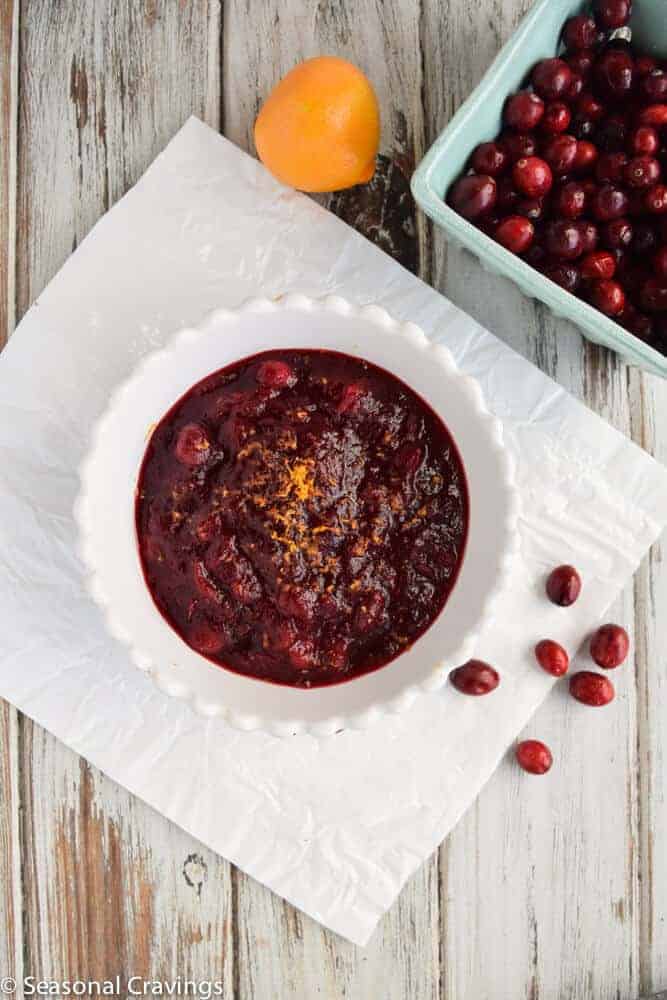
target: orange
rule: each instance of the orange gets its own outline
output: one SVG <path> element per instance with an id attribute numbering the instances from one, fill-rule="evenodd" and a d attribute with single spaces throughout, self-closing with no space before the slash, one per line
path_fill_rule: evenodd
<path id="1" fill-rule="evenodd" d="M 303 62 L 291 70 L 275 87 L 261 109 L 255 124 L 255 143 L 259 157 L 272 174 L 285 184 L 310 192 L 334 191 L 369 181 L 373 175 L 379 142 L 380 124 L 377 98 L 366 76 L 350 62 L 334 56 L 321 56 Z"/>

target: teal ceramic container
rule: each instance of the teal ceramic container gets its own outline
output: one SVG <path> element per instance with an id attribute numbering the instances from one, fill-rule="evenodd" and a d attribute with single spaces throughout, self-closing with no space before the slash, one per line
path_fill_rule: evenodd
<path id="1" fill-rule="evenodd" d="M 430 149 L 413 176 L 411 185 L 415 199 L 424 211 L 444 229 L 450 239 L 474 253 L 485 268 L 512 279 L 526 295 L 541 300 L 557 315 L 575 323 L 589 340 L 615 350 L 630 363 L 667 378 L 667 358 L 625 330 L 621 326 L 555 284 L 481 232 L 453 211 L 445 202 L 444 197 L 451 184 L 463 170 L 472 151 L 481 142 L 491 140 L 500 132 L 503 107 L 507 96 L 519 89 L 533 66 L 540 59 L 553 56 L 558 50 L 562 28 L 567 18 L 588 8 L 581 0 L 538 0 L 493 63 L 476 89 L 462 106 Z M 664 10 L 666 0 L 636 0 L 637 5 L 645 5 Z"/>

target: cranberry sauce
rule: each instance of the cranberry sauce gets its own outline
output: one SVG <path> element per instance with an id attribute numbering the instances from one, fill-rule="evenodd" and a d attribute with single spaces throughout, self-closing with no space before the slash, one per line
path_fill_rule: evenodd
<path id="1" fill-rule="evenodd" d="M 141 561 L 152 598 L 167 621 L 189 645 L 214 662 L 242 674 L 293 686 L 314 687 L 352 678 L 386 664 L 410 646 L 433 623 L 451 592 L 463 557 L 468 523 L 468 495 L 462 462 L 450 434 L 429 406 L 396 377 L 371 364 L 343 354 L 314 350 L 270 351 L 224 368 L 189 389 L 154 429 L 141 469 L 137 488 L 136 524 Z"/>

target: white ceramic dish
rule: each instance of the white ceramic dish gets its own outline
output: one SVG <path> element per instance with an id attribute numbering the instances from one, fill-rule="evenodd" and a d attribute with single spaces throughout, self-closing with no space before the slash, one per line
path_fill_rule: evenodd
<path id="1" fill-rule="evenodd" d="M 166 348 L 149 355 L 113 395 L 106 411 L 94 429 L 89 452 L 80 470 L 81 488 L 75 509 L 91 594 L 105 612 L 110 634 L 129 645 L 133 662 L 149 674 L 167 695 L 190 700 L 195 709 L 206 716 L 221 716 L 238 729 L 264 729 L 280 736 L 305 731 L 324 736 L 344 727 L 365 727 L 386 712 L 406 709 L 420 692 L 434 691 L 443 684 L 449 671 L 472 656 L 479 631 L 490 615 L 493 601 L 504 584 L 516 540 L 517 501 L 511 462 L 503 446 L 501 423 L 487 412 L 478 383 L 458 371 L 449 350 L 430 342 L 417 325 L 395 322 L 383 309 L 373 306 L 358 308 L 339 298 L 316 300 L 295 294 L 274 302 L 258 298 L 235 310 L 218 310 L 199 327 L 180 331 Z M 326 348 L 360 356 L 393 372 L 423 396 L 443 419 L 459 447 L 468 480 L 470 511 L 468 542 L 458 580 L 442 613 L 427 632 L 394 662 L 374 672 L 336 685 L 304 691 L 244 677 L 216 666 L 186 645 L 155 608 L 142 574 L 137 550 L 134 517 L 135 485 L 150 429 L 185 391 L 204 376 L 243 357 L 280 346 Z"/>

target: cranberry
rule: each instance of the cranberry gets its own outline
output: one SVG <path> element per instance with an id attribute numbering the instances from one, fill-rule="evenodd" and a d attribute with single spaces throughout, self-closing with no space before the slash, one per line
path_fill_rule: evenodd
<path id="1" fill-rule="evenodd" d="M 645 194 L 644 203 L 649 212 L 656 214 L 662 214 L 667 212 L 667 185 L 662 184 L 657 184 Z"/>
<path id="2" fill-rule="evenodd" d="M 645 311 L 650 313 L 667 311 L 667 282 L 662 281 L 657 278 L 647 278 L 640 291 L 640 305 Z"/>
<path id="3" fill-rule="evenodd" d="M 588 49 L 593 47 L 597 44 L 599 36 L 599 32 L 595 21 L 592 17 L 583 15 L 571 17 L 566 23 L 563 32 L 563 39 L 566 46 L 569 50 L 576 51 Z"/>
<path id="4" fill-rule="evenodd" d="M 540 242 L 534 240 L 533 242 L 526 252 L 524 259 L 533 267 L 539 270 L 543 268 L 547 257 L 546 250 Z"/>
<path id="5" fill-rule="evenodd" d="M 603 98 L 614 100 L 622 100 L 629 95 L 633 85 L 634 73 L 633 59 L 628 52 L 621 49 L 608 48 L 597 60 L 594 67 L 594 78 L 596 90 Z"/>
<path id="6" fill-rule="evenodd" d="M 651 157 L 643 156 L 632 158 L 625 168 L 625 178 L 626 182 L 631 188 L 644 189 L 651 187 L 659 180 L 661 173 L 660 165 L 657 160 Z"/>
<path id="7" fill-rule="evenodd" d="M 607 184 L 598 189 L 591 200 L 591 211 L 594 217 L 600 221 L 607 221 L 621 217 L 626 213 L 628 206 L 628 196 L 622 189 Z"/>
<path id="8" fill-rule="evenodd" d="M 656 103 L 641 110 L 639 114 L 639 124 L 655 127 L 663 127 L 667 125 L 667 103 Z"/>
<path id="9" fill-rule="evenodd" d="M 496 201 L 496 181 L 489 175 L 470 175 L 460 178 L 455 184 L 451 193 L 451 201 L 454 208 L 460 215 L 469 220 L 477 219 L 492 210 Z"/>
<path id="10" fill-rule="evenodd" d="M 649 126 L 639 126 L 630 134 L 629 141 L 629 148 L 636 156 L 652 156 L 660 149 L 660 143 L 658 135 L 654 127 Z"/>
<path id="11" fill-rule="evenodd" d="M 649 223 L 640 221 L 635 224 L 632 245 L 632 252 L 639 257 L 643 257 L 652 253 L 657 245 L 657 238 L 655 230 Z"/>
<path id="12" fill-rule="evenodd" d="M 595 172 L 597 180 L 601 183 L 621 183 L 624 178 L 625 169 L 629 161 L 627 155 L 621 151 L 614 153 L 603 153 L 597 160 Z"/>
<path id="13" fill-rule="evenodd" d="M 577 700 L 586 705 L 594 707 L 601 707 L 610 703 L 615 698 L 615 691 L 612 683 L 607 677 L 590 671 L 579 671 L 571 676 L 569 686 L 570 693 Z"/>
<path id="14" fill-rule="evenodd" d="M 594 281 L 590 289 L 590 294 L 591 300 L 595 307 L 606 315 L 611 316 L 615 316 L 622 312 L 626 302 L 625 292 L 620 284 L 616 281 L 604 280 Z"/>
<path id="15" fill-rule="evenodd" d="M 667 74 L 663 70 L 655 69 L 649 74 L 642 77 L 640 84 L 640 90 L 641 94 L 649 103 L 654 104 L 664 102 L 667 98 Z"/>
<path id="16" fill-rule="evenodd" d="M 174 452 L 178 461 L 185 465 L 194 467 L 206 463 L 211 453 L 211 444 L 204 429 L 199 424 L 188 423 L 179 432 L 176 441 Z"/>
<path id="17" fill-rule="evenodd" d="M 543 742 L 535 740 L 526 740 L 521 742 L 517 745 L 515 753 L 517 762 L 522 769 L 528 773 L 536 775 L 542 775 L 548 772 L 552 766 L 553 760 L 551 752 Z"/>
<path id="18" fill-rule="evenodd" d="M 657 277 L 663 282 L 667 282 L 667 246 L 663 246 L 658 250 L 653 259 L 653 269 Z"/>
<path id="19" fill-rule="evenodd" d="M 555 101 L 547 104 L 541 126 L 544 131 L 548 133 L 565 133 L 570 125 L 572 114 L 566 103 Z"/>
<path id="20" fill-rule="evenodd" d="M 611 249 L 621 249 L 630 245 L 632 241 L 634 232 L 632 224 L 626 219 L 621 218 L 613 220 L 606 225 L 603 230 L 603 245 Z"/>
<path id="21" fill-rule="evenodd" d="M 556 192 L 553 203 L 554 214 L 568 220 L 576 219 L 584 213 L 586 202 L 586 194 L 582 185 L 576 182 L 569 182 L 562 187 Z"/>
<path id="22" fill-rule="evenodd" d="M 563 676 L 567 671 L 569 667 L 569 657 L 565 649 L 558 643 L 550 639 L 546 639 L 539 642 L 535 648 L 535 654 L 537 661 L 544 671 L 556 677 Z"/>
<path id="23" fill-rule="evenodd" d="M 578 599 L 582 584 L 580 575 L 574 567 L 566 564 L 558 567 L 552 571 L 547 580 L 546 585 L 547 596 L 553 603 L 562 607 L 570 606 Z"/>
<path id="24" fill-rule="evenodd" d="M 571 124 L 570 131 L 577 140 L 589 140 L 593 138 L 595 131 L 595 123 L 591 120 L 579 114 L 574 114 Z"/>
<path id="25" fill-rule="evenodd" d="M 585 83 L 583 76 L 577 72 L 573 72 L 570 84 L 564 98 L 567 102 L 572 103 L 577 101 L 584 91 Z"/>
<path id="26" fill-rule="evenodd" d="M 596 0 L 594 7 L 596 20 L 600 27 L 606 30 L 613 30 L 624 27 L 628 24 L 632 8 L 631 0 Z"/>
<path id="27" fill-rule="evenodd" d="M 509 98 L 506 104 L 504 114 L 505 122 L 511 127 L 521 132 L 533 130 L 538 126 L 544 114 L 545 107 L 544 102 L 538 94 L 528 91 L 522 91 Z"/>
<path id="28" fill-rule="evenodd" d="M 625 660 L 629 651 L 629 637 L 624 628 L 614 624 L 607 624 L 600 627 L 593 636 L 590 643 L 590 654 L 597 665 L 605 669 L 612 669 L 621 665 Z"/>
<path id="29" fill-rule="evenodd" d="M 506 212 L 513 212 L 520 200 L 520 196 L 516 189 L 512 180 L 510 177 L 501 177 L 497 184 L 497 198 L 496 207 L 500 210 Z"/>
<path id="30" fill-rule="evenodd" d="M 583 240 L 580 228 L 573 222 L 565 220 L 557 220 L 548 224 L 545 233 L 545 245 L 548 253 L 558 260 L 573 260 L 581 255 L 583 248 Z"/>
<path id="31" fill-rule="evenodd" d="M 196 650 L 204 655 L 214 655 L 220 652 L 225 644 L 224 636 L 221 632 L 216 630 L 206 623 L 198 623 L 191 628 L 188 637 L 189 644 Z"/>
<path id="32" fill-rule="evenodd" d="M 539 222 L 543 219 L 546 213 L 546 199 L 542 198 L 530 199 L 526 198 L 519 201 L 516 205 L 516 214 L 524 217 L 534 223 Z"/>
<path id="33" fill-rule="evenodd" d="M 555 262 L 545 265 L 544 270 L 545 276 L 570 293 L 575 293 L 580 283 L 581 277 L 579 269 L 575 265 Z"/>
<path id="34" fill-rule="evenodd" d="M 261 363 L 256 374 L 256 380 L 261 385 L 270 388 L 280 388 L 293 385 L 296 380 L 292 368 L 285 362 L 278 360 L 266 360 Z"/>
<path id="35" fill-rule="evenodd" d="M 537 94 L 546 100 L 556 100 L 565 95 L 571 83 L 572 75 L 572 70 L 568 64 L 559 58 L 542 59 L 534 68 L 531 77 L 532 84 Z"/>
<path id="36" fill-rule="evenodd" d="M 467 695 L 480 696 L 488 694 L 497 688 L 500 681 L 499 673 L 485 661 L 473 659 L 452 671 L 450 675 L 450 681 L 458 691 Z"/>
<path id="37" fill-rule="evenodd" d="M 583 221 L 578 221 L 577 225 L 581 234 L 582 240 L 582 253 L 589 253 L 593 251 L 597 248 L 599 241 L 599 231 L 596 225 L 588 220 Z"/>
<path id="38" fill-rule="evenodd" d="M 576 104 L 576 110 L 582 117 L 595 122 L 603 118 L 605 113 L 605 107 L 589 90 L 581 95 Z"/>
<path id="39" fill-rule="evenodd" d="M 552 186 L 553 178 L 551 169 L 545 161 L 537 157 L 528 157 L 517 161 L 513 169 L 513 177 L 515 185 L 522 193 L 531 198 L 539 197 L 548 193 Z"/>
<path id="40" fill-rule="evenodd" d="M 585 80 L 589 77 L 595 60 L 595 54 L 589 49 L 567 54 L 566 61 L 572 70 L 580 75 Z"/>
<path id="41" fill-rule="evenodd" d="M 614 277 L 616 269 L 616 259 L 613 254 L 607 251 L 595 251 L 586 255 L 582 261 L 580 267 L 582 277 L 587 280 L 608 280 Z"/>
<path id="42" fill-rule="evenodd" d="M 577 144 L 575 156 L 572 165 L 572 169 L 577 173 L 585 173 L 590 171 L 594 166 L 598 158 L 598 150 L 592 143 L 586 140 L 580 140 Z"/>
<path id="43" fill-rule="evenodd" d="M 628 303 L 623 311 L 616 319 L 630 332 L 644 340 L 649 341 L 653 333 L 654 324 L 652 319 Z"/>
<path id="44" fill-rule="evenodd" d="M 578 143 L 572 135 L 560 135 L 546 140 L 543 147 L 542 154 L 545 161 L 556 175 L 567 174 L 575 165 L 579 150 L 583 142 Z"/>
<path id="45" fill-rule="evenodd" d="M 471 160 L 472 168 L 479 174 L 497 177 L 508 166 L 509 160 L 508 155 L 504 149 L 498 144 L 494 142 L 487 142 L 479 145 L 473 153 Z"/>
<path id="46" fill-rule="evenodd" d="M 507 155 L 511 164 L 512 164 L 523 158 L 533 156 L 537 151 L 537 143 L 534 136 L 522 133 L 506 132 L 500 138 L 498 144 Z"/>
<path id="47" fill-rule="evenodd" d="M 627 142 L 627 135 L 628 131 L 626 122 L 618 116 L 612 116 L 599 123 L 595 129 L 595 142 L 601 150 L 608 152 L 619 152 L 624 150 Z"/>

